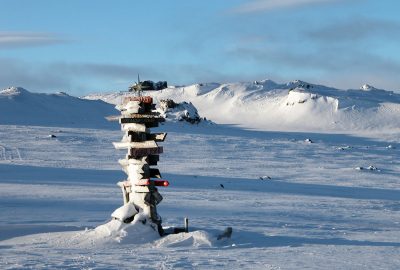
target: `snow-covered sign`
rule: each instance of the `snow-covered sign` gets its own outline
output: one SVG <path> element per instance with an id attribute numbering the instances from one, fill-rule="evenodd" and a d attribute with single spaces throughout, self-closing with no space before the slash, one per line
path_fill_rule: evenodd
<path id="1" fill-rule="evenodd" d="M 110 117 L 109 120 L 119 120 L 125 134 L 120 142 L 114 142 L 113 144 L 116 149 L 127 149 L 128 153 L 125 159 L 119 160 L 122 169 L 128 176 L 128 181 L 118 182 L 118 184 L 122 189 L 124 205 L 116 210 L 111 216 L 120 222 L 129 224 L 135 221 L 135 216 L 139 215 L 145 218 L 145 223 L 142 219 L 143 224 L 152 228 L 160 235 L 164 235 L 165 233 L 161 224 L 161 218 L 157 212 L 156 206 L 161 202 L 162 198 L 158 191 L 157 186 L 167 187 L 170 183 L 165 180 L 152 180 L 151 178 L 161 178 L 161 172 L 156 168 L 149 168 L 157 163 L 159 154 L 163 152 L 163 148 L 159 146 L 156 142 L 164 141 L 167 133 L 159 133 L 151 134 L 149 128 L 157 126 L 159 122 L 165 121 L 159 114 L 153 111 L 153 99 L 147 96 L 141 97 L 125 97 L 123 103 L 115 108 L 120 110 L 122 115 L 119 117 Z"/>
<path id="2" fill-rule="evenodd" d="M 143 132 L 148 133 L 149 131 L 146 127 L 146 125 L 142 124 L 134 123 L 130 123 L 128 124 L 123 124 L 121 125 L 121 129 L 124 131 L 130 131 Z"/>
<path id="3" fill-rule="evenodd" d="M 128 142 L 124 141 L 120 142 L 113 142 L 114 147 L 117 149 L 140 148 L 140 149 L 145 148 L 158 148 L 158 146 L 156 142 L 152 140 L 151 141 L 133 142 Z"/>

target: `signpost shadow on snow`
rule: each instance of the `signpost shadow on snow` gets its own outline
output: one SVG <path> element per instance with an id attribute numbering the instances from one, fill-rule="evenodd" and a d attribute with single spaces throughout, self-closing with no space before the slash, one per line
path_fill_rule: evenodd
<path id="1" fill-rule="evenodd" d="M 24 165 L 0 164 L 0 183 L 15 183 L 61 185 L 89 185 L 94 183 L 99 184 L 105 184 L 114 185 L 116 184 L 112 181 L 116 179 L 121 179 L 124 177 L 124 173 L 119 170 L 102 170 L 90 169 L 68 168 L 43 167 Z"/>
<path id="2" fill-rule="evenodd" d="M 258 130 L 242 127 L 240 125 L 232 124 L 217 124 L 212 126 L 204 125 L 184 125 L 178 122 L 179 123 L 168 123 L 161 126 L 163 131 L 172 132 L 191 134 L 213 135 L 228 136 L 236 136 L 254 139 L 278 139 L 299 140 L 303 140 L 306 138 L 310 138 L 316 141 L 321 141 L 338 144 L 345 144 L 370 145 L 374 144 L 387 146 L 387 142 L 379 141 L 377 139 L 342 133 L 325 133 L 309 131 L 311 132 L 291 131 L 270 131 Z"/>
<path id="3" fill-rule="evenodd" d="M 215 189 L 217 185 L 224 184 L 225 190 L 247 191 L 288 194 L 307 196 L 320 196 L 344 198 L 376 200 L 385 200 L 400 201 L 400 190 L 375 188 L 355 187 L 315 184 L 286 182 L 278 180 L 272 180 L 264 181 L 252 179 L 206 176 L 180 175 L 176 174 L 164 173 L 165 177 L 169 179 L 173 179 L 174 183 L 170 188 L 211 189 Z M 73 169 L 67 168 L 57 168 L 41 167 L 18 165 L 0 164 L 0 168 L 1 178 L 0 183 L 52 184 L 56 185 L 72 183 L 82 185 L 89 185 L 94 182 L 105 184 L 114 185 L 112 180 L 122 178 L 124 175 L 122 171 L 116 170 Z"/>
<path id="4" fill-rule="evenodd" d="M 260 233 L 250 232 L 244 232 L 238 231 L 235 235 L 232 240 L 236 247 L 243 248 L 256 248 L 279 247 L 283 247 L 287 246 L 294 247 L 298 247 L 306 245 L 326 245 L 353 246 L 388 247 L 400 247 L 400 243 L 396 242 L 369 241 L 353 240 L 341 238 L 314 238 L 308 237 L 286 236 L 268 236 Z"/>
<path id="5" fill-rule="evenodd" d="M 171 191 L 183 189 L 194 190 L 199 189 L 214 190 L 219 192 L 242 191 L 261 193 L 271 193 L 288 195 L 344 198 L 354 199 L 400 201 L 400 190 L 326 185 L 302 183 L 293 183 L 276 180 L 270 180 L 266 181 L 253 179 L 187 175 L 173 174 L 164 174 L 169 179 L 173 179 L 175 184 L 171 186 Z M 40 167 L 4 164 L 0 164 L 0 183 L 9 183 L 37 185 L 68 185 L 68 183 L 75 185 L 90 185 L 94 182 L 101 183 L 105 185 L 115 185 L 111 180 L 120 178 L 123 174 L 120 170 L 103 170 L 56 168 Z M 367 246 L 384 247 L 400 247 L 400 243 L 395 242 L 367 241 L 352 240 L 340 238 L 321 238 L 286 236 L 268 236 L 260 233 L 244 231 L 235 231 L 232 241 L 238 247 L 246 248 L 259 247 L 271 247 L 317 245 Z M 42 232 L 50 232 L 72 230 L 77 227 L 66 227 L 54 225 L 50 225 L 45 228 L 41 224 L 39 228 L 28 224 L 27 226 L 4 234 L 3 239 Z M 104 211 L 104 207 L 99 207 L 99 202 L 94 200 L 90 202 L 97 207 L 99 211 Z M 44 200 L 36 206 L 44 208 L 48 201 Z M 26 202 L 34 203 L 32 198 L 25 198 Z M 67 204 L 60 208 L 71 207 L 70 200 Z M 77 201 L 79 208 L 83 206 L 82 201 Z M 222 182 L 224 189 L 217 189 Z M 88 206 L 87 210 L 82 210 L 89 211 L 92 206 Z"/>
<path id="6" fill-rule="evenodd" d="M 174 179 L 176 188 L 196 188 L 206 189 L 204 188 L 215 189 L 221 183 L 225 186 L 224 190 L 243 191 L 248 191 L 296 195 L 303 196 L 312 196 L 331 197 L 357 199 L 376 200 L 383 200 L 400 201 L 400 190 L 357 187 L 352 187 L 328 185 L 303 183 L 294 183 L 275 180 L 271 180 L 265 181 L 252 179 L 238 178 L 211 177 L 187 175 L 164 174 L 170 179 Z M 193 182 L 197 182 L 199 184 L 193 184 Z"/>

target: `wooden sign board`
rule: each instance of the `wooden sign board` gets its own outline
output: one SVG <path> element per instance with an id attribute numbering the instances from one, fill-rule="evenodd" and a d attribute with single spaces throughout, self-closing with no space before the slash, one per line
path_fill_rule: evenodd
<path id="1" fill-rule="evenodd" d="M 150 177 L 153 178 L 162 178 L 161 173 L 160 173 L 159 169 L 154 168 L 150 168 Z"/>
<path id="2" fill-rule="evenodd" d="M 147 159 L 146 159 L 149 165 L 152 166 L 156 166 L 158 161 L 159 161 L 159 155 L 151 155 L 147 156 Z"/>
<path id="3" fill-rule="evenodd" d="M 157 147 L 153 148 L 130 148 L 129 151 L 129 156 L 134 158 L 147 156 L 150 155 L 155 155 L 163 153 L 163 147 Z"/>
<path id="4" fill-rule="evenodd" d="M 160 113 L 156 112 L 151 112 L 149 113 L 143 113 L 127 114 L 123 113 L 123 117 L 126 118 L 163 118 L 161 117 L 160 117 Z"/>
<path id="5" fill-rule="evenodd" d="M 132 117 L 126 118 L 124 117 L 119 119 L 120 124 L 124 124 L 133 123 L 141 124 L 154 123 L 165 122 L 165 119 L 161 117 L 138 117 L 130 118 Z"/>
<path id="6" fill-rule="evenodd" d="M 130 142 L 140 142 L 148 140 L 152 140 L 153 139 L 148 139 L 148 133 L 142 132 L 128 131 L 128 137 Z"/>
<path id="7" fill-rule="evenodd" d="M 146 159 L 142 158 L 140 159 L 120 159 L 118 160 L 119 164 L 123 167 L 126 167 L 131 164 L 133 165 L 142 166 L 146 164 L 147 164 Z"/>
<path id="8" fill-rule="evenodd" d="M 156 142 L 154 141 L 145 141 L 141 142 L 113 142 L 114 147 L 117 149 L 121 149 L 136 148 L 157 148 L 158 146 Z"/>
<path id="9" fill-rule="evenodd" d="M 141 96 L 139 97 L 125 97 L 123 101 L 124 104 L 129 102 L 130 101 L 139 101 L 141 103 L 148 104 L 152 104 L 153 102 L 153 98 L 149 96 Z"/>
<path id="10" fill-rule="evenodd" d="M 157 122 L 152 122 L 154 123 L 148 122 L 150 123 L 145 123 L 146 128 L 151 128 L 160 126 L 159 125 L 159 123 Z"/>
<path id="11" fill-rule="evenodd" d="M 163 142 L 165 139 L 167 135 L 167 133 L 157 133 L 151 134 L 143 132 L 129 131 L 128 130 L 128 135 L 130 143 L 131 142 L 137 142 L 150 141 Z"/>

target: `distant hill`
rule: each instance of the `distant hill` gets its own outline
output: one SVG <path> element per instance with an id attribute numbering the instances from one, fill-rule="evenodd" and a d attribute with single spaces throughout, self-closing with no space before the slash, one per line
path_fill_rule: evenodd
<path id="1" fill-rule="evenodd" d="M 348 90 L 342 90 L 309 83 L 298 80 L 283 84 L 279 84 L 269 80 L 221 84 L 215 83 L 196 84 L 180 87 L 172 87 L 159 91 L 148 92 L 157 100 L 166 99 L 172 99 L 177 102 L 187 101 L 193 103 L 201 115 L 221 124 L 237 124 L 244 127 L 265 130 L 331 132 L 357 133 L 362 132 L 379 132 L 398 133 L 400 125 L 400 95 L 390 91 L 381 90 L 368 85 L 363 85 L 360 89 Z M 122 93 L 98 94 L 89 95 L 83 98 L 92 100 L 99 99 L 116 105 L 126 93 Z"/>
<path id="2" fill-rule="evenodd" d="M 114 106 L 99 100 L 95 101 L 83 99 L 71 96 L 64 93 L 50 94 L 32 93 L 20 87 L 12 87 L 0 91 L 0 125 L 27 125 L 50 126 L 82 127 L 93 128 L 111 128 L 115 129 L 119 126 L 105 120 L 104 117 L 116 113 Z"/>
<path id="3" fill-rule="evenodd" d="M 179 87 L 170 87 L 160 91 L 152 91 L 147 94 L 153 96 L 157 104 L 162 99 L 171 99 L 177 102 L 191 102 L 198 111 L 199 115 L 220 124 L 235 124 L 247 128 L 276 131 L 332 132 L 343 133 L 375 133 L 398 134 L 400 130 L 400 95 L 391 91 L 381 90 L 365 84 L 360 89 L 342 90 L 300 81 L 295 81 L 283 84 L 279 84 L 269 80 L 221 84 L 217 83 L 197 84 Z M 104 120 L 105 116 L 118 114 L 113 105 L 120 103 L 124 96 L 133 94 L 128 92 L 91 94 L 82 98 L 73 97 L 63 93 L 50 94 L 32 93 L 22 88 L 13 87 L 0 91 L 0 124 L 80 127 L 97 128 L 108 128 L 117 129 L 118 125 Z"/>

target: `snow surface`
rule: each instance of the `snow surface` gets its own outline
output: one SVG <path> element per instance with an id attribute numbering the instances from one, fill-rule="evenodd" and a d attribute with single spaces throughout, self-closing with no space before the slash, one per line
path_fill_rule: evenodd
<path id="1" fill-rule="evenodd" d="M 315 90 L 295 88 L 296 82 L 283 86 L 264 80 L 261 92 L 247 90 L 261 85 L 250 83 L 228 85 L 224 88 L 214 84 L 177 89 L 173 97 L 169 89 L 156 95 L 169 95 L 178 102 L 179 93 L 198 108 L 200 115 L 212 119 L 227 117 L 222 111 L 233 112 L 232 103 L 240 104 L 236 97 L 247 97 L 249 105 L 239 105 L 237 110 L 256 108 L 257 98 L 269 103 L 274 95 L 277 105 L 293 108 L 317 102 L 303 111 L 324 114 L 326 108 L 333 108 L 336 101 L 348 96 L 349 104 L 357 103 L 355 111 L 360 108 L 369 113 L 372 120 L 381 117 L 381 127 L 378 139 L 363 136 L 375 126 L 364 125 L 368 119 L 361 114 L 355 119 L 350 113 L 347 124 L 356 119 L 352 135 L 338 133 L 338 129 L 328 130 L 321 121 L 320 132 L 304 132 L 247 130 L 237 126 L 225 125 L 193 125 L 183 122 L 169 121 L 154 131 L 168 131 L 159 165 L 160 172 L 170 183 L 169 188 L 159 188 L 164 199 L 159 206 L 159 212 L 163 219 L 163 226 L 183 226 L 183 217 L 189 217 L 189 232 L 160 238 L 139 222 L 128 225 L 111 220 L 111 213 L 122 204 L 121 190 L 116 184 L 125 177 L 118 163 L 123 154 L 113 148 L 112 142 L 120 140 L 122 134 L 117 123 L 115 129 L 79 122 L 79 112 L 83 115 L 93 107 L 112 108 L 111 105 L 69 97 L 56 104 L 56 95 L 44 95 L 25 92 L 16 94 L 14 89 L 1 92 L 0 151 L 0 269 L 250 269 L 400 269 L 400 181 L 399 136 L 394 127 L 399 120 L 391 114 L 398 109 L 398 97 L 394 94 L 391 100 L 383 90 L 359 90 L 345 91 L 339 99 L 339 90 L 326 89 L 326 96 Z M 51 115 L 55 110 L 67 117 L 72 108 L 77 112 L 74 124 Z M 233 227 L 233 238 L 217 241 L 216 236 L 227 226 Z M 209 100 L 220 105 L 220 109 L 202 110 L 201 100 L 216 95 Z M 48 113 L 41 115 L 35 110 L 38 97 L 43 98 Z M 93 118 L 102 121 L 109 109 L 93 111 Z M 13 105 L 18 98 L 21 110 L 4 109 L 8 101 Z M 381 110 L 389 107 L 394 110 L 390 113 Z M 18 112 L 28 112 L 30 107 L 33 113 L 22 115 Z M 359 99 L 361 91 L 367 95 Z M 343 115 L 350 109 L 343 109 Z"/>

